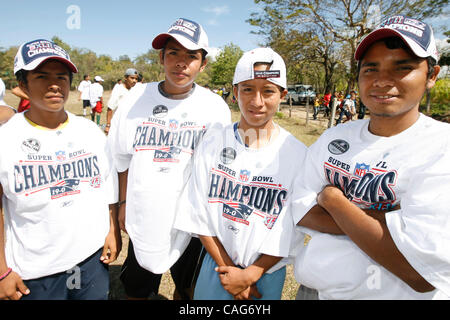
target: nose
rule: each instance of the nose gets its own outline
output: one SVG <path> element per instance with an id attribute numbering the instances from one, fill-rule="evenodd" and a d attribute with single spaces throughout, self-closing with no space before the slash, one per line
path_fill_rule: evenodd
<path id="1" fill-rule="evenodd" d="M 264 106 L 264 99 L 261 91 L 259 90 L 255 90 L 254 94 L 251 100 L 251 104 L 255 107 L 262 108 L 260 107 Z"/>
<path id="2" fill-rule="evenodd" d="M 59 92 L 61 89 L 61 88 L 57 83 L 50 83 L 48 87 L 48 90 L 57 93 L 55 92 Z"/>
<path id="3" fill-rule="evenodd" d="M 394 85 L 394 81 L 392 76 L 390 70 L 380 70 L 377 75 L 373 83 L 374 86 L 377 87 L 381 87 L 392 86 Z"/>

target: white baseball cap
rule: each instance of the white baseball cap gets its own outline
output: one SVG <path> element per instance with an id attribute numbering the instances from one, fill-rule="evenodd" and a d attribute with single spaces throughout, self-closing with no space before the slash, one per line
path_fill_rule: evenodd
<path id="1" fill-rule="evenodd" d="M 366 36 L 359 44 L 355 53 L 355 59 L 359 61 L 367 49 L 375 42 L 384 38 L 393 37 L 391 36 L 400 37 L 405 42 L 416 56 L 423 58 L 431 57 L 437 61 L 439 60 L 439 55 L 436 46 L 433 31 L 430 25 L 415 19 L 400 15 L 398 15 L 387 19 L 373 31 Z"/>
<path id="2" fill-rule="evenodd" d="M 94 79 L 95 81 L 100 82 L 100 81 L 104 82 L 104 79 L 103 78 L 99 76 L 95 76 Z"/>
<path id="3" fill-rule="evenodd" d="M 285 89 L 287 88 L 286 69 L 285 63 L 282 57 L 271 48 L 257 48 L 247 52 L 241 57 L 236 66 L 233 81 L 233 86 L 244 81 L 256 79 L 265 79 Z M 261 63 L 270 63 L 270 69 L 266 71 L 255 71 L 254 68 L 255 63 Z"/>
<path id="4" fill-rule="evenodd" d="M 22 44 L 19 48 L 14 61 L 14 74 L 21 70 L 25 70 L 30 71 L 36 69 L 40 64 L 49 59 L 55 59 L 60 61 L 67 65 L 71 72 L 77 73 L 78 71 L 75 65 L 71 62 L 69 54 L 62 48 L 51 41 L 43 39 L 38 39 Z"/>
<path id="5" fill-rule="evenodd" d="M 201 25 L 194 21 L 183 18 L 180 18 L 174 22 L 166 33 L 162 33 L 155 37 L 152 43 L 152 47 L 155 49 L 162 49 L 165 45 L 169 37 L 173 38 L 177 41 L 184 47 L 189 50 L 197 50 L 202 49 L 208 52 L 209 43 L 207 35 Z"/>

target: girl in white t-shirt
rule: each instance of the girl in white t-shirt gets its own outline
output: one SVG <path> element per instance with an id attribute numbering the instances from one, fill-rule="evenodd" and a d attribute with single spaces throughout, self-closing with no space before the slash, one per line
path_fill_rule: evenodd
<path id="1" fill-rule="evenodd" d="M 294 168 L 302 162 L 307 147 L 271 120 L 281 100 L 286 94 L 286 71 L 283 59 L 270 48 L 258 48 L 244 54 L 237 65 L 233 82 L 234 89 L 241 111 L 241 121 L 223 128 L 217 127 L 209 130 L 195 154 L 191 177 L 182 195 L 174 227 L 199 236 L 207 252 L 201 267 L 194 294 L 194 299 L 280 299 L 285 277 L 285 266 L 289 255 L 293 229 L 289 207 L 291 187 L 296 176 Z"/>

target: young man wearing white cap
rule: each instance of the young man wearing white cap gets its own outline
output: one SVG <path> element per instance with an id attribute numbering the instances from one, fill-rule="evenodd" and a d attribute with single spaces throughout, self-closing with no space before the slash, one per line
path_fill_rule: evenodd
<path id="1" fill-rule="evenodd" d="M 240 121 L 226 127 L 213 128 L 206 134 L 195 155 L 191 178 L 183 194 L 175 227 L 199 236 L 207 252 L 202 264 L 194 294 L 194 299 L 280 299 L 285 278 L 287 260 L 294 228 L 290 211 L 290 200 L 296 174 L 294 168 L 301 165 L 307 148 L 292 135 L 273 122 L 273 117 L 287 92 L 285 63 L 281 57 L 270 48 L 258 48 L 245 53 L 237 63 L 233 81 L 233 90 L 241 111 Z"/>
<path id="2" fill-rule="evenodd" d="M 203 71 L 207 62 L 205 58 L 208 48 L 208 39 L 206 33 L 198 23 L 185 19 L 178 19 L 169 29 L 167 33 L 163 33 L 154 38 L 152 45 L 154 49 L 160 49 L 160 62 L 164 66 L 165 80 L 161 82 L 146 83 L 133 88 L 121 102 L 113 118 L 109 138 L 112 148 L 116 167 L 119 173 L 120 192 L 119 221 L 122 229 L 128 232 L 130 239 L 127 258 L 123 266 L 121 277 L 128 297 L 144 299 L 157 294 L 162 274 L 170 270 L 176 286 L 175 298 L 189 299 L 195 271 L 201 248 L 198 238 L 191 239 L 190 235 L 172 228 L 179 196 L 189 175 L 191 158 L 194 151 L 206 130 L 216 123 L 230 123 L 231 117 L 229 108 L 220 97 L 201 87 L 194 82 L 199 73 Z"/>
<path id="3" fill-rule="evenodd" d="M 100 125 L 100 121 L 103 104 L 103 94 L 104 90 L 102 85 L 101 82 L 105 82 L 101 76 L 95 76 L 94 78 L 94 82 L 95 83 L 91 84 L 89 93 L 90 93 L 91 115 L 91 119 L 92 121 L 96 121 L 97 125 Z"/>
<path id="4" fill-rule="evenodd" d="M 302 181 L 296 202 L 294 223 L 298 222 L 309 241 L 297 254 L 295 265 L 295 277 L 301 284 L 317 290 L 319 299 L 446 299 L 450 298 L 450 218 L 449 214 L 450 200 L 448 193 L 450 189 L 450 126 L 421 114 L 418 107 L 425 92 L 433 87 L 440 69 L 437 64 L 438 56 L 431 27 L 423 22 L 403 16 L 391 17 L 361 41 L 354 56 L 358 62 L 358 83 L 361 100 L 370 112 L 370 119 L 351 122 L 327 130 L 309 149 L 302 173 Z"/>
<path id="5" fill-rule="evenodd" d="M 2 79 L 0 77 L 0 126 L 8 121 L 17 111 L 6 103 L 3 99 L 5 94 L 6 88 L 4 83 Z"/>
<path id="6" fill-rule="evenodd" d="M 118 106 L 123 97 L 128 93 L 131 88 L 135 86 L 138 81 L 139 74 L 136 69 L 132 68 L 128 68 L 125 72 L 124 76 L 124 80 L 122 83 L 115 85 L 111 93 L 110 98 L 108 102 L 108 107 L 106 116 L 106 120 L 105 133 L 108 135 L 111 124 L 111 120 L 114 112 Z"/>
<path id="7" fill-rule="evenodd" d="M 107 207 L 118 200 L 113 184 L 114 176 L 111 172 L 112 160 L 106 149 L 106 137 L 92 122 L 65 111 L 63 106 L 68 99 L 72 75 L 78 71 L 63 48 L 48 40 L 39 39 L 20 45 L 15 61 L 14 71 L 21 88 L 30 98 L 30 109 L 15 116 L 0 128 L 0 209 L 4 209 L 4 217 L 0 214 L 0 298 L 16 300 L 21 298 L 34 300 L 67 299 L 107 299 L 109 288 L 109 275 L 107 264 L 115 260 L 120 250 L 121 243 L 120 232 L 115 214 L 116 205 Z"/>

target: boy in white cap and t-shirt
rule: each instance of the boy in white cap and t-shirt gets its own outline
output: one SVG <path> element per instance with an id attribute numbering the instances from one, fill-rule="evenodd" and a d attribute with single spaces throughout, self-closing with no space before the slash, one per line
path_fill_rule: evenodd
<path id="1" fill-rule="evenodd" d="M 319 299 L 434 299 L 450 297 L 450 211 L 450 126 L 421 114 L 418 109 L 424 93 L 433 87 L 440 69 L 437 64 L 438 56 L 432 30 L 428 24 L 403 16 L 393 16 L 362 40 L 354 54 L 358 64 L 358 83 L 361 100 L 370 112 L 370 119 L 351 122 L 329 129 L 309 148 L 302 172 L 302 181 L 295 199 L 294 222 L 299 224 L 309 240 L 296 256 L 295 277 L 301 284 L 317 290 Z"/>
<path id="2" fill-rule="evenodd" d="M 146 299 L 150 296 L 157 294 L 162 274 L 170 269 L 176 286 L 174 298 L 191 299 L 190 291 L 201 248 L 198 238 L 191 239 L 189 234 L 172 228 L 179 196 L 189 175 L 192 154 L 206 131 L 216 123 L 228 124 L 231 120 L 231 115 L 228 105 L 218 96 L 194 82 L 199 73 L 203 71 L 207 62 L 208 38 L 202 27 L 196 22 L 179 18 L 169 29 L 167 33 L 163 33 L 154 38 L 152 45 L 154 49 L 160 49 L 160 62 L 164 66 L 165 81 L 148 83 L 134 87 L 120 103 L 113 118 L 109 137 L 120 182 L 119 222 L 122 229 L 128 232 L 130 239 L 127 258 L 123 266 L 121 277 L 128 297 Z"/>
<path id="3" fill-rule="evenodd" d="M 195 154 L 191 177 L 184 191 L 180 204 L 175 227 L 199 236 L 207 252 L 202 264 L 194 294 L 195 300 L 216 299 L 223 300 L 260 298 L 265 299 L 280 299 L 285 278 L 287 261 L 293 236 L 293 228 L 290 203 L 297 167 L 301 167 L 307 148 L 292 135 L 274 123 L 272 119 L 287 91 L 285 63 L 281 57 L 270 48 L 258 48 L 243 54 L 236 67 L 233 82 L 233 90 L 241 111 L 240 121 L 226 127 L 213 128 L 206 135 Z"/>
<path id="4" fill-rule="evenodd" d="M 109 98 L 106 119 L 105 133 L 108 135 L 111 124 L 113 113 L 116 109 L 123 98 L 129 91 L 132 88 L 137 84 L 139 75 L 137 70 L 133 68 L 128 68 L 125 72 L 124 77 L 124 81 L 115 85 L 111 93 L 110 100 Z"/>
<path id="5" fill-rule="evenodd" d="M 104 90 L 102 85 L 101 82 L 105 82 L 101 76 L 95 76 L 94 79 L 94 83 L 90 85 L 90 91 L 89 89 L 91 108 L 92 108 L 91 113 L 91 119 L 92 121 L 96 121 L 97 125 L 100 125 L 100 120 L 103 104 L 103 94 Z"/>
<path id="6" fill-rule="evenodd" d="M 0 210 L 4 208 L 4 218 L 0 214 L 0 299 L 35 299 L 39 300 L 58 299 L 108 299 L 109 275 L 107 264 L 115 260 L 120 250 L 121 239 L 116 217 L 117 183 L 114 189 L 114 175 L 111 170 L 112 160 L 107 150 L 106 138 L 101 130 L 83 117 L 78 117 L 64 110 L 64 104 L 68 98 L 72 76 L 77 70 L 65 50 L 49 40 L 39 39 L 20 45 L 15 61 L 14 69 L 20 88 L 30 97 L 30 109 L 13 117 L 0 128 Z"/>

